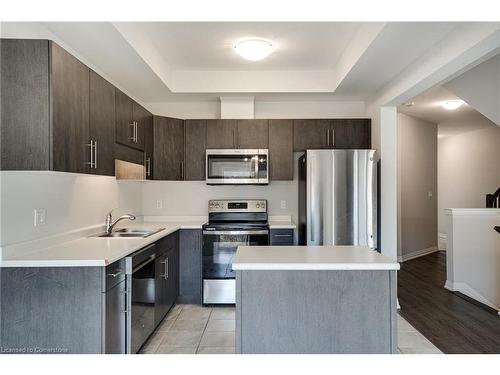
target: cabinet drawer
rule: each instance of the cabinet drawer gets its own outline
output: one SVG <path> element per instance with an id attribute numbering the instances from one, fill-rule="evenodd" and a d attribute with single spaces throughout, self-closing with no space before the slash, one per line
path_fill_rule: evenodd
<path id="1" fill-rule="evenodd" d="M 125 279 L 125 258 L 123 258 L 105 267 L 104 280 L 103 291 L 107 291 L 118 284 Z"/>
<path id="2" fill-rule="evenodd" d="M 281 246 L 288 245 L 294 245 L 294 230 L 292 229 L 271 229 L 270 234 L 270 245 L 278 246 L 283 245 Z"/>

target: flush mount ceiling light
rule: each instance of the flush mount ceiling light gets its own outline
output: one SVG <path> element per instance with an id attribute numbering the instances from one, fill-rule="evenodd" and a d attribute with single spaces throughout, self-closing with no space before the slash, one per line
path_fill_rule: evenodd
<path id="1" fill-rule="evenodd" d="M 455 110 L 465 103 L 461 100 L 457 99 L 455 100 L 449 100 L 445 101 L 440 104 L 441 106 L 442 107 L 448 110 Z"/>
<path id="2" fill-rule="evenodd" d="M 265 58 L 270 55 L 273 51 L 273 46 L 271 42 L 267 40 L 261 39 L 249 39 L 238 42 L 234 47 L 235 52 L 242 57 L 247 60 L 254 61 L 259 61 Z"/>

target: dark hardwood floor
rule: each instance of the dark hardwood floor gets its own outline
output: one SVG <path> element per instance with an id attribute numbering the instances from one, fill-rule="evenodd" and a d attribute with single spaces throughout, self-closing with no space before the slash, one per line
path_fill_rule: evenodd
<path id="1" fill-rule="evenodd" d="M 401 308 L 400 313 L 404 318 L 444 353 L 490 353 L 500 354 L 500 317 L 495 312 L 479 306 L 445 289 L 444 285 L 446 280 L 446 252 L 437 252 L 432 254 L 402 263 L 398 276 L 398 297 Z"/>

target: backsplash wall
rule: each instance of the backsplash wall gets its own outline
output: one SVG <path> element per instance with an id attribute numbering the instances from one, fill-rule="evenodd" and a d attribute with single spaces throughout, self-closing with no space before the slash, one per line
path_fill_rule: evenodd
<path id="1" fill-rule="evenodd" d="M 214 186 L 208 185 L 203 181 L 147 181 L 142 186 L 142 207 L 144 215 L 181 216 L 207 216 L 207 204 L 209 199 L 232 199 L 259 198 L 268 200 L 268 211 L 270 216 L 279 216 L 283 215 L 292 216 L 292 221 L 297 222 L 298 210 L 298 188 L 297 179 L 298 173 L 297 160 L 301 153 L 294 153 L 294 181 L 271 181 L 269 185 L 260 186 L 250 185 L 224 185 Z M 286 208 L 281 209 L 281 200 L 286 200 Z M 156 207 L 159 199 L 161 203 L 161 208 Z"/>
<path id="2" fill-rule="evenodd" d="M 118 181 L 112 177 L 41 171 L 0 171 L 1 185 L 1 201 L 0 246 L 43 238 L 64 232 L 95 225 L 104 224 L 106 213 L 113 209 L 119 208 L 114 214 L 119 215 L 124 212 L 140 215 L 142 210 L 141 182 L 133 181 Z M 45 225 L 34 227 L 34 209 L 35 209 L 46 209 L 46 221 Z"/>

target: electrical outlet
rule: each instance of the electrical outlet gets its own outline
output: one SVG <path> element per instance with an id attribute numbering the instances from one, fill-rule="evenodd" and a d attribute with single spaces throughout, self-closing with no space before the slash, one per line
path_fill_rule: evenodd
<path id="1" fill-rule="evenodd" d="M 157 200 L 156 203 L 156 208 L 158 209 L 162 209 L 163 204 L 162 200 Z"/>
<path id="2" fill-rule="evenodd" d="M 287 207 L 287 201 L 285 200 L 281 200 L 281 209 L 286 209 Z"/>
<path id="3" fill-rule="evenodd" d="M 431 198 L 433 195 L 432 191 L 428 191 L 428 198 Z"/>
<path id="4" fill-rule="evenodd" d="M 46 209 L 42 208 L 38 209 L 34 209 L 34 225 L 35 227 L 45 225 L 46 221 Z"/>

